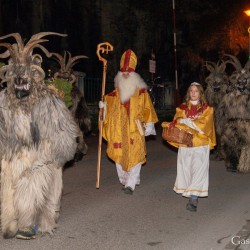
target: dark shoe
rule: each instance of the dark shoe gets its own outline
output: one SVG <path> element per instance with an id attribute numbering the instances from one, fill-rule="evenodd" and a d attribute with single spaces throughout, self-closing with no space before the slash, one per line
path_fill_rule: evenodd
<path id="1" fill-rule="evenodd" d="M 124 187 L 124 192 L 125 194 L 129 194 L 132 195 L 133 193 L 133 191 L 131 187 L 126 187 L 125 189 Z"/>
<path id="2" fill-rule="evenodd" d="M 237 168 L 236 168 L 232 166 L 228 167 L 227 166 L 227 171 L 230 172 L 234 173 L 238 173 L 238 172 Z"/>
<path id="3" fill-rule="evenodd" d="M 36 232 L 34 228 L 23 228 L 19 230 L 18 231 L 16 235 L 16 238 L 19 239 L 27 240 L 34 239 L 35 239 Z"/>
<path id="4" fill-rule="evenodd" d="M 186 206 L 186 209 L 193 212 L 196 212 L 197 210 L 198 199 L 191 199 L 190 197 L 189 201 Z"/>
<path id="5" fill-rule="evenodd" d="M 189 203 L 186 205 L 186 209 L 190 211 L 195 212 L 197 211 L 197 206 L 193 205 L 195 204 Z"/>

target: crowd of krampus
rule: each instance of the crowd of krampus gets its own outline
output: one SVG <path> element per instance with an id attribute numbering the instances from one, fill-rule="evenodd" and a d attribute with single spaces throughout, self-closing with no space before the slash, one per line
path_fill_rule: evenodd
<path id="1" fill-rule="evenodd" d="M 216 63 L 212 62 L 207 62 L 206 67 L 209 73 L 205 80 L 207 86 L 205 91 L 208 103 L 215 108 L 215 123 L 217 142 L 217 147 L 212 156 L 216 159 L 225 161 L 226 170 L 233 172 L 240 172 L 245 173 L 250 172 L 250 58 L 243 67 L 241 63 L 235 56 L 226 54 L 225 56 L 225 60 L 220 60 Z"/>
<path id="2" fill-rule="evenodd" d="M 26 239 L 33 238 L 38 231 L 42 233 L 52 233 L 56 226 L 59 215 L 63 183 L 61 178 L 64 164 L 73 159 L 79 147 L 79 137 L 82 144 L 79 149 L 86 154 L 86 147 L 79 126 L 83 127 L 79 121 L 83 103 L 82 97 L 76 88 L 72 87 L 73 106 L 70 111 L 60 96 L 45 84 L 45 74 L 42 68 L 42 55 L 34 52 L 38 50 L 50 58 L 52 54 L 41 44 L 47 41 L 44 37 L 50 35 L 63 36 L 67 35 L 51 32 L 42 32 L 32 36 L 25 45 L 19 33 L 14 33 L 0 37 L 0 40 L 14 39 L 15 43 L 4 42 L 0 43 L 0 47 L 5 48 L 4 52 L 0 54 L 0 58 L 4 58 L 9 63 L 0 68 L 1 85 L 5 83 L 6 87 L 0 93 L 0 150 L 1 172 L 1 225 L 4 238 L 18 237 Z M 78 57 L 70 62 L 67 69 L 71 70 Z M 87 125 L 89 129 L 89 121 Z"/>

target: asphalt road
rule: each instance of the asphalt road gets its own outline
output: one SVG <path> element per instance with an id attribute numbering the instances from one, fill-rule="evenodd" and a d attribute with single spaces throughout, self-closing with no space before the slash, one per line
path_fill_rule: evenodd
<path id="1" fill-rule="evenodd" d="M 100 189 L 95 189 L 96 177 L 97 151 L 98 136 L 91 136 L 85 139 L 89 146 L 88 154 L 79 162 L 73 166 L 65 169 L 64 174 L 64 187 L 60 220 L 56 231 L 53 236 L 45 235 L 39 235 L 33 240 L 4 239 L 0 238 L 0 249 L 7 250 L 87 250 L 202 250 L 237 249 L 250 249 L 250 198 L 250 174 L 235 174 L 226 172 L 223 161 L 210 161 L 210 185 L 208 198 L 199 199 L 198 212 L 191 212 L 186 210 L 187 199 L 175 193 L 172 189 L 175 181 L 177 152 L 169 147 L 162 141 L 159 129 L 158 136 L 147 141 L 147 148 L 148 152 L 147 163 L 142 169 L 141 176 L 141 185 L 137 187 L 133 195 L 124 194 L 118 181 L 114 164 L 108 160 L 105 154 L 106 146 L 104 142 L 102 149 Z"/>

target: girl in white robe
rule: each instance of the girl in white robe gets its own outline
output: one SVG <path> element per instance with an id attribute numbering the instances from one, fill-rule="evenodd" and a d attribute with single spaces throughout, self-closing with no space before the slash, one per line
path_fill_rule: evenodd
<path id="1" fill-rule="evenodd" d="M 163 127 L 168 126 L 175 126 L 193 134 L 192 145 L 191 147 L 183 144 L 168 142 L 172 145 L 178 148 L 177 167 L 177 175 L 174 187 L 175 192 L 189 198 L 189 201 L 186 206 L 187 210 L 192 211 L 197 211 L 198 197 L 204 197 L 208 196 L 209 176 L 209 158 L 210 150 L 213 149 L 216 144 L 213 113 L 213 108 L 208 106 L 205 100 L 203 87 L 198 83 L 194 82 L 190 86 L 187 91 L 186 101 L 179 106 L 176 110 L 176 113 L 173 120 L 170 124 L 165 122 L 162 125 Z"/>

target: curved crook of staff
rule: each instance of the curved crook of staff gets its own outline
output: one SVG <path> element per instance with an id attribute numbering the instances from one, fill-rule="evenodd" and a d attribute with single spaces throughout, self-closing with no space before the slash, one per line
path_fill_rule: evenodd
<path id="1" fill-rule="evenodd" d="M 101 101 L 104 101 L 105 90 L 106 80 L 107 64 L 107 60 L 100 55 L 100 53 L 102 54 L 106 53 L 107 54 L 110 52 L 108 51 L 113 51 L 113 47 L 110 43 L 106 42 L 98 44 L 96 53 L 99 59 L 99 60 L 103 62 L 103 67 L 102 86 Z M 101 166 L 100 168 L 101 162 L 101 155 L 102 139 L 103 119 L 103 112 L 104 112 L 103 108 L 100 108 L 99 114 L 99 118 L 98 123 L 99 121 L 99 131 L 98 150 L 97 169 L 97 173 L 96 188 L 99 189 L 100 183 L 100 172 Z"/>

